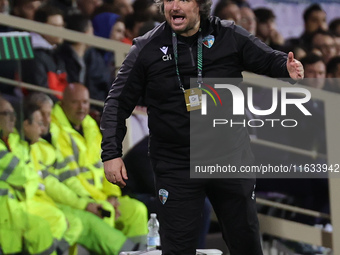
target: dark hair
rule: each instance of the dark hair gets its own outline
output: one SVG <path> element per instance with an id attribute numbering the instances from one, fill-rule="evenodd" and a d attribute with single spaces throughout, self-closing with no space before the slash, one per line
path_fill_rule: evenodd
<path id="1" fill-rule="evenodd" d="M 81 32 L 85 33 L 89 27 L 90 25 L 90 19 L 81 13 L 76 13 L 66 16 L 65 22 L 66 20 L 66 24 L 65 28 L 69 29 L 74 31 Z"/>
<path id="2" fill-rule="evenodd" d="M 276 17 L 271 9 L 265 8 L 258 8 L 254 10 L 254 13 L 257 19 L 257 22 L 260 23 L 265 23 L 269 20 L 271 19 L 275 19 Z"/>
<path id="3" fill-rule="evenodd" d="M 322 56 L 319 56 L 313 53 L 312 53 L 310 54 L 309 54 L 300 60 L 303 66 L 317 63 L 317 62 L 321 61 L 323 62 L 322 58 L 320 57 Z"/>
<path id="4" fill-rule="evenodd" d="M 333 74 L 337 71 L 338 67 L 338 66 L 340 63 L 340 56 L 336 56 L 331 59 L 330 60 L 327 65 L 327 74 L 331 73 Z"/>
<path id="5" fill-rule="evenodd" d="M 136 12 L 141 12 L 142 10 L 142 12 L 154 4 L 154 1 L 152 0 L 135 0 L 133 4 L 132 5 L 135 13 Z"/>
<path id="6" fill-rule="evenodd" d="M 132 31 L 137 22 L 144 22 L 148 21 L 148 17 L 143 15 L 135 15 L 135 13 L 131 13 L 126 15 L 123 20 L 125 25 L 125 28 L 128 30 Z"/>
<path id="7" fill-rule="evenodd" d="M 303 17 L 305 23 L 306 23 L 312 13 L 316 11 L 323 11 L 323 10 L 319 4 L 314 4 L 310 5 L 304 12 Z"/>
<path id="8" fill-rule="evenodd" d="M 230 0 L 222 0 L 218 1 L 216 5 L 214 10 L 213 15 L 218 17 L 221 18 L 220 12 L 226 7 L 230 5 L 236 5 L 236 3 L 234 1 Z"/>
<path id="9" fill-rule="evenodd" d="M 48 19 L 48 17 L 56 15 L 60 15 L 63 16 L 63 12 L 59 8 L 52 6 L 46 5 L 41 7 L 35 12 L 34 19 L 35 21 L 39 22 L 46 23 Z"/>
<path id="10" fill-rule="evenodd" d="M 311 38 L 311 42 L 313 41 L 314 37 L 318 34 L 325 35 L 323 36 L 328 36 L 334 38 L 334 35 L 328 31 L 322 30 L 323 29 L 318 29 L 318 30 L 312 33 Z"/>
<path id="11" fill-rule="evenodd" d="M 340 18 L 339 18 L 332 20 L 329 25 L 329 31 L 334 35 L 338 37 L 340 36 L 340 34 L 336 31 L 337 29 L 340 25 Z"/>
<path id="12" fill-rule="evenodd" d="M 23 121 L 27 120 L 30 124 L 31 124 L 33 120 L 33 116 L 34 112 L 39 111 L 40 109 L 40 107 L 38 105 L 29 103 L 30 102 L 26 102 L 24 103 L 23 116 Z"/>
<path id="13" fill-rule="evenodd" d="M 198 3 L 199 7 L 199 12 L 201 19 L 205 19 L 209 17 L 210 15 L 211 10 L 212 0 L 194 0 Z M 164 14 L 164 0 L 155 0 L 156 5 L 158 5 L 161 13 Z"/>
<path id="14" fill-rule="evenodd" d="M 92 19 L 93 18 L 97 15 L 102 13 L 107 12 L 115 13 L 116 11 L 116 9 L 111 5 L 113 4 L 105 3 L 104 4 L 97 7 L 94 11 L 92 15 Z"/>
<path id="15" fill-rule="evenodd" d="M 42 1 L 40 0 L 11 0 L 13 1 L 9 1 L 9 2 L 11 6 L 11 8 L 12 8 L 23 5 L 30 2 L 37 1 Z"/>

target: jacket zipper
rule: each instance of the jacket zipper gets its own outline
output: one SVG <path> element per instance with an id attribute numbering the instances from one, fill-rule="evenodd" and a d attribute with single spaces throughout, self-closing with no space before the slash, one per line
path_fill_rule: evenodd
<path id="1" fill-rule="evenodd" d="M 195 66 L 195 63 L 192 51 L 192 47 L 191 46 L 189 47 L 190 53 L 192 64 L 192 66 Z"/>

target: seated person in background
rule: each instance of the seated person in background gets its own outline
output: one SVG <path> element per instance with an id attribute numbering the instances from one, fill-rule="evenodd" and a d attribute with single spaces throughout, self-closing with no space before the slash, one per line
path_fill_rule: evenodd
<path id="1" fill-rule="evenodd" d="M 100 53 L 97 49 L 88 47 L 85 43 L 65 41 L 58 49 L 56 53 L 64 61 L 67 74 L 68 83 L 76 82 L 84 84 L 89 90 L 91 98 L 104 101 L 112 83 L 109 68 L 105 63 Z M 93 29 L 91 20 L 82 14 L 78 13 L 69 15 L 66 18 L 66 28 L 75 31 L 87 34 L 92 37 L 93 33 Z"/>
<path id="2" fill-rule="evenodd" d="M 304 31 L 302 35 L 298 38 L 293 38 L 286 40 L 285 45 L 286 49 L 294 49 L 297 45 L 307 51 L 311 50 L 311 38 L 314 32 L 320 29 L 326 31 L 328 30 L 327 19 L 327 14 L 326 13 L 319 4 L 313 4 L 306 8 L 306 9 L 303 14 L 304 26 Z"/>
<path id="3" fill-rule="evenodd" d="M 119 187 L 108 182 L 105 177 L 100 155 L 101 151 L 100 145 L 102 138 L 98 125 L 88 114 L 89 108 L 89 94 L 88 89 L 83 85 L 78 83 L 74 83 L 68 85 L 64 92 L 62 101 L 54 106 L 52 113 L 52 122 L 57 130 L 56 133 L 52 130 L 52 136 L 56 134 L 55 141 L 57 148 L 59 148 L 65 158 L 72 157 L 72 163 L 78 167 L 69 176 L 75 176 L 80 179 L 82 184 L 94 200 L 105 200 L 111 203 L 114 208 L 119 210 L 121 214 L 115 223 L 117 229 L 121 230 L 126 236 L 136 241 L 140 242 L 145 239 L 147 232 L 147 210 L 144 204 L 127 196 L 121 196 L 121 191 Z"/>
<path id="4" fill-rule="evenodd" d="M 35 58 L 32 60 L 27 60 L 22 62 L 22 77 L 23 81 L 43 87 L 49 88 L 55 91 L 62 92 L 67 84 L 67 75 L 64 62 L 61 60 L 55 52 L 55 48 L 63 42 L 62 38 L 53 36 L 36 34 L 38 33 L 31 33 L 34 54 Z M 58 27 L 64 27 L 63 13 L 58 8 L 47 6 L 43 6 L 36 11 L 34 18 L 34 20 L 40 22 Z M 57 96 L 52 99 L 56 101 L 56 100 L 61 98 L 61 96 Z"/>
<path id="5" fill-rule="evenodd" d="M 329 60 L 337 55 L 337 48 L 335 39 L 333 35 L 329 32 L 322 30 L 317 30 L 312 36 L 311 42 L 312 46 L 312 49 L 316 49 L 320 51 L 321 55 L 322 58 L 325 64 L 327 64 Z"/>
<path id="6" fill-rule="evenodd" d="M 271 9 L 265 8 L 259 8 L 254 10 L 254 13 L 257 19 L 257 23 L 256 36 L 265 43 L 274 49 L 278 50 L 282 50 L 283 48 L 284 43 L 284 39 L 277 29 L 276 23 L 275 20 L 276 17 Z"/>
<path id="7" fill-rule="evenodd" d="M 132 45 L 132 40 L 140 35 L 140 30 L 148 19 L 148 17 L 133 15 L 135 14 L 130 14 L 126 16 L 125 16 L 124 20 L 125 26 L 125 38 L 121 41 L 124 42 L 124 43 Z"/>
<path id="8" fill-rule="evenodd" d="M 78 237 L 81 226 L 79 228 L 73 227 L 77 225 L 68 225 L 65 215 L 55 205 L 44 196 L 44 192 L 39 185 L 39 176 L 34 170 L 34 166 L 30 159 L 28 143 L 20 138 L 20 135 L 12 128 L 8 128 L 14 124 L 15 118 L 5 120 L 6 129 L 12 131 L 7 133 L 7 137 L 2 138 L 7 149 L 3 148 L 5 156 L 13 158 L 9 164 L 3 164 L 8 167 L 3 176 L 3 180 L 4 180 L 13 187 L 16 198 L 20 201 L 20 204 L 28 214 L 43 218 L 47 223 L 52 235 L 56 242 L 54 247 L 52 250 L 55 248 L 62 253 L 69 247 L 67 246 L 74 244 Z M 39 118 L 41 116 L 37 108 L 25 108 L 24 116 L 23 130 L 34 129 L 37 135 L 41 132 L 39 125 Z M 7 101 L 3 101 L 2 105 L 9 112 L 13 112 L 13 109 Z M 6 161 L 6 157 L 1 159 Z"/>
<path id="9" fill-rule="evenodd" d="M 328 62 L 327 67 L 327 78 L 329 79 L 326 79 L 327 85 L 326 83 L 325 90 L 327 90 L 333 92 L 340 93 L 340 56 L 338 56 L 333 58 Z"/>
<path id="10" fill-rule="evenodd" d="M 82 13 L 83 14 L 89 18 L 91 18 L 96 8 L 102 5 L 103 5 L 103 0 L 76 0 L 77 4 L 77 7 Z"/>
<path id="11" fill-rule="evenodd" d="M 119 15 L 103 9 L 103 12 L 99 13 L 94 16 L 92 20 L 94 31 L 94 35 L 102 37 L 108 39 L 116 40 L 121 42 L 125 37 L 125 25 L 123 19 Z M 108 91 L 115 77 L 116 69 L 115 60 L 115 56 L 114 52 L 107 51 L 100 49 L 95 49 L 96 53 L 104 60 L 102 60 L 110 73 L 110 78 L 109 87 L 106 91 L 101 94 L 100 100 L 105 100 Z M 93 53 L 88 52 L 86 56 L 86 62 L 91 63 L 90 57 Z M 89 88 L 91 96 L 92 98 L 93 91 Z"/>
<path id="12" fill-rule="evenodd" d="M 304 85 L 318 89 L 323 89 L 325 85 L 326 71 L 326 66 L 321 57 L 317 55 L 313 54 L 310 54 L 300 60 L 303 65 L 305 70 L 305 78 L 303 81 L 299 82 Z"/>
<path id="13" fill-rule="evenodd" d="M 42 2 L 42 0 L 12 0 L 11 2 L 10 0 L 11 8 L 11 15 L 27 19 L 32 20 L 34 20 L 34 16 L 37 9 L 41 6 Z"/>
<path id="14" fill-rule="evenodd" d="M 63 212 L 72 217 L 79 219 L 82 225 L 82 230 L 77 242 L 83 246 L 92 253 L 99 254 L 117 254 L 121 251 L 128 250 L 134 250 L 137 245 L 125 237 L 123 233 L 104 222 L 101 218 L 103 218 L 101 205 L 96 203 L 87 196 L 78 196 L 74 191 L 58 180 L 55 174 L 61 168 L 66 168 L 69 166 L 63 163 L 59 153 L 51 143 L 39 137 L 36 128 L 27 128 L 24 135 L 31 141 L 30 150 L 31 148 L 31 158 L 35 165 L 35 169 L 41 176 L 40 182 L 44 187 L 46 193 L 58 206 Z M 41 124 L 42 134 L 45 135 L 49 132 L 50 115 L 53 104 L 52 100 L 44 94 L 40 93 L 32 93 L 26 102 L 29 107 L 38 107 L 42 116 L 40 120 Z"/>
<path id="15" fill-rule="evenodd" d="M 253 10 L 248 7 L 241 7 L 240 10 L 241 16 L 240 25 L 250 33 L 254 35 L 256 35 L 257 21 L 256 17 L 253 11 Z"/>
<path id="16" fill-rule="evenodd" d="M 337 55 L 340 56 L 340 18 L 335 18 L 337 19 L 332 20 L 329 25 L 329 31 L 333 34 L 337 47 Z"/>
<path id="17" fill-rule="evenodd" d="M 232 20 L 237 24 L 239 25 L 241 20 L 241 16 L 240 9 L 236 3 L 234 1 L 230 0 L 220 0 L 216 5 L 214 11 L 214 16 L 216 16 L 223 20 Z"/>
<path id="18" fill-rule="evenodd" d="M 0 219 L 0 243 L 1 251 L 5 254 L 27 253 L 28 254 L 50 254 L 55 250 L 56 246 L 49 225 L 43 218 L 29 214 L 21 202 L 20 189 L 24 189 L 30 175 L 25 175 L 27 169 L 25 166 L 26 164 L 14 155 L 11 149 L 8 141 L 10 136 L 14 131 L 16 116 L 13 108 L 10 103 L 0 96 L 0 154 L 2 155 L 0 159 L 0 187 L 1 191 L 0 198 L 0 206 L 1 210 Z"/>

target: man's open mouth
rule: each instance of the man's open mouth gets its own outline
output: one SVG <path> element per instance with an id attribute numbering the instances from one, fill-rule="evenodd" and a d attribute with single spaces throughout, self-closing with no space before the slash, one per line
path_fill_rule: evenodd
<path id="1" fill-rule="evenodd" d="M 177 22 L 181 23 L 185 18 L 185 16 L 177 15 L 173 15 L 172 18 L 175 23 Z"/>

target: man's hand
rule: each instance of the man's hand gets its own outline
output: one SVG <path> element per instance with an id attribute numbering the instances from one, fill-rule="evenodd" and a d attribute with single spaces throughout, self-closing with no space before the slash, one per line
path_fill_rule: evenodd
<path id="1" fill-rule="evenodd" d="M 101 204 L 92 203 L 88 203 L 87 208 L 86 206 L 86 211 L 90 212 L 96 215 L 101 218 L 102 218 L 101 212 L 100 208 L 101 210 L 102 206 Z"/>
<path id="2" fill-rule="evenodd" d="M 293 52 L 289 52 L 287 60 L 287 69 L 291 78 L 297 81 L 298 80 L 300 80 L 304 78 L 304 70 L 303 66 L 299 60 L 294 59 L 294 55 Z"/>
<path id="3" fill-rule="evenodd" d="M 126 183 L 123 181 L 128 179 L 127 173 L 123 160 L 120 158 L 116 158 L 104 162 L 104 167 L 105 175 L 108 181 L 114 184 L 116 184 L 122 188 L 126 186 Z"/>

